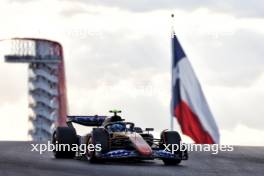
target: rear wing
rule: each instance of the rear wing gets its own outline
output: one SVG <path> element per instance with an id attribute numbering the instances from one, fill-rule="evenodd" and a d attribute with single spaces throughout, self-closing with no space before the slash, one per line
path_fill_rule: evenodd
<path id="1" fill-rule="evenodd" d="M 108 116 L 103 116 L 96 115 L 92 116 L 67 116 L 68 120 L 68 122 L 71 122 L 86 126 L 101 126 L 107 117 Z"/>

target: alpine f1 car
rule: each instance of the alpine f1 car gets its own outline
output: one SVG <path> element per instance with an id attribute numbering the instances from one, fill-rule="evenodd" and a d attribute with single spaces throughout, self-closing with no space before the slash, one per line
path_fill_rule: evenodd
<path id="1" fill-rule="evenodd" d="M 81 154 L 75 151 L 65 151 L 53 150 L 55 158 L 74 158 L 81 155 L 93 163 L 103 162 L 111 160 L 119 160 L 123 159 L 128 160 L 146 160 L 161 159 L 165 165 L 178 165 L 183 160 L 188 160 L 187 150 L 183 151 L 179 149 L 177 151 L 171 152 L 164 148 L 170 144 L 176 144 L 180 147 L 181 138 L 178 132 L 165 130 L 161 132 L 160 139 L 155 139 L 150 132 L 154 130 L 153 128 L 147 128 L 143 131 L 140 127 L 135 127 L 134 123 L 130 122 L 127 122 L 117 114 L 122 112 L 114 110 L 115 111 L 110 111 L 114 115 L 109 117 L 105 116 L 68 116 L 67 127 L 58 127 L 54 132 L 52 140 L 54 144 L 85 145 L 93 144 L 95 146 L 99 144 L 101 148 L 101 151 L 93 150 L 88 150 L 84 153 Z M 76 123 L 81 125 L 93 127 L 91 132 L 84 136 L 77 135 L 73 123 Z"/>

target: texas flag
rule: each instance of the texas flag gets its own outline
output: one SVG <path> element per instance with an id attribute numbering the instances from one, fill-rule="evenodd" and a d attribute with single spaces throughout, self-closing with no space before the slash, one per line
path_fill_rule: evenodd
<path id="1" fill-rule="evenodd" d="M 210 110 L 202 90 L 199 82 L 192 67 L 181 46 L 175 34 L 173 34 L 172 41 L 173 60 L 172 63 L 172 99 L 171 103 L 172 107 L 172 116 L 177 118 L 179 124 L 183 133 L 193 139 L 195 143 L 202 144 L 210 144 L 219 143 L 219 131 L 213 116 Z"/>

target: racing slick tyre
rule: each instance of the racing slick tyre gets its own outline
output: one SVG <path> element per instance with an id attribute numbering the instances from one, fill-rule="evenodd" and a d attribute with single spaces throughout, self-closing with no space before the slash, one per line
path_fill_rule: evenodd
<path id="1" fill-rule="evenodd" d="M 161 148 L 164 149 L 164 144 L 175 144 L 179 146 L 177 147 L 180 147 L 181 139 L 181 137 L 179 133 L 175 131 L 163 131 L 161 134 Z M 162 159 L 165 165 L 178 165 L 181 161 L 181 159 Z M 181 152 L 179 148 L 177 151 L 174 151 L 174 154 L 179 155 L 181 154 Z M 172 149 L 172 147 L 169 148 Z"/>
<path id="2" fill-rule="evenodd" d="M 96 147 L 96 145 L 100 145 L 101 149 L 100 153 L 103 153 L 101 154 L 108 152 L 110 148 L 109 143 L 109 135 L 107 131 L 103 128 L 93 128 L 92 134 L 88 136 L 88 141 L 87 143 L 88 145 L 93 144 L 95 149 Z M 87 159 L 92 163 L 100 163 L 104 162 L 104 160 L 96 157 L 96 149 L 94 150 L 87 151 Z M 87 148 L 89 148 L 88 146 Z"/>
<path id="3" fill-rule="evenodd" d="M 78 141 L 78 136 L 77 138 L 76 132 L 74 128 L 66 127 L 57 127 L 57 128 L 53 135 L 52 142 L 55 146 L 58 144 L 57 146 L 61 144 L 67 145 L 68 147 L 59 147 L 54 149 L 53 151 L 55 158 L 67 158 L 71 159 L 75 157 L 75 155 L 76 151 L 71 151 L 72 148 L 74 144 L 77 145 Z M 67 149 L 64 151 L 62 151 L 63 148 Z M 71 148 L 68 148 L 69 146 Z"/>

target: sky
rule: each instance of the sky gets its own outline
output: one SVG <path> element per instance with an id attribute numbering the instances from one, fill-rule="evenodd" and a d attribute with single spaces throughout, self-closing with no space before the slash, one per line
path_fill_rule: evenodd
<path id="1" fill-rule="evenodd" d="M 33 0 L 1 0 L 0 5 L 1 39 L 13 37 L 37 37 L 55 40 L 63 44 L 66 66 L 67 84 L 70 114 L 92 115 L 97 114 L 107 114 L 110 109 L 122 109 L 124 117 L 142 127 L 153 127 L 158 131 L 169 128 L 170 114 L 170 95 L 171 41 L 170 36 L 172 23 L 179 39 L 200 81 L 213 114 L 220 129 L 222 144 L 248 145 L 264 145 L 263 115 L 264 83 L 264 2 L 255 0 L 251 1 L 232 0 L 228 1 L 214 1 L 204 0 L 200 1 L 158 0 L 136 0 L 132 1 L 124 0 Z M 7 64 L 1 54 L 0 69 L 0 133 L 0 140 L 27 140 L 28 117 L 27 74 L 27 64 Z M 169 18 L 172 12 L 175 16 L 174 22 Z M 177 123 L 175 129 L 179 130 Z"/>

